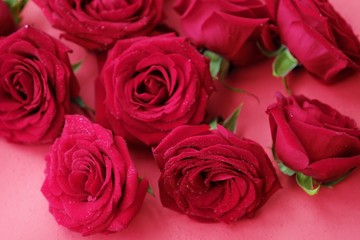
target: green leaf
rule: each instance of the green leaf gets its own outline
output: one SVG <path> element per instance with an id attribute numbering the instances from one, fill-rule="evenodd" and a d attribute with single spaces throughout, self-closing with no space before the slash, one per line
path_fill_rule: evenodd
<path id="1" fill-rule="evenodd" d="M 273 75 L 277 77 L 284 77 L 288 75 L 294 68 L 298 66 L 298 64 L 299 64 L 297 60 L 290 52 L 287 48 L 283 48 L 282 51 L 279 52 L 275 59 L 273 63 Z"/>
<path id="2" fill-rule="evenodd" d="M 8 6 L 13 16 L 16 23 L 19 23 L 21 21 L 20 14 L 22 10 L 25 6 L 27 4 L 28 0 L 3 0 Z"/>
<path id="3" fill-rule="evenodd" d="M 207 50 L 205 50 L 203 54 L 206 57 L 210 60 L 210 72 L 213 79 L 218 79 L 219 75 L 221 79 L 224 79 L 229 70 L 230 64 L 227 60 L 220 55 L 214 52 Z"/>
<path id="4" fill-rule="evenodd" d="M 312 196 L 313 195 L 317 194 L 320 188 L 321 184 L 314 182 L 313 178 L 305 175 L 299 172 L 296 172 L 296 181 L 299 186 L 308 194 Z"/>
<path id="5" fill-rule="evenodd" d="M 226 119 L 222 125 L 229 130 L 235 133 L 239 115 L 243 107 L 243 103 L 241 103 L 239 107 L 236 108 L 230 116 Z"/>
<path id="6" fill-rule="evenodd" d="M 82 65 L 83 61 L 79 61 L 79 62 L 72 64 L 72 68 L 74 72 L 77 72 L 81 65 Z"/>

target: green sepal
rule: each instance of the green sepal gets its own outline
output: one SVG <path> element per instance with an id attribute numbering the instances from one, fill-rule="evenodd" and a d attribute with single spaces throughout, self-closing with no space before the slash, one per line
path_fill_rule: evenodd
<path id="1" fill-rule="evenodd" d="M 236 133 L 236 128 L 239 116 L 240 113 L 243 107 L 243 103 L 241 103 L 240 106 L 235 109 L 230 116 L 226 119 L 225 120 L 222 125 L 227 129 L 233 132 L 234 133 Z"/>
<path id="2" fill-rule="evenodd" d="M 72 66 L 72 70 L 75 72 L 77 72 L 82 64 L 83 62 L 84 61 L 80 61 L 71 65 Z"/>
<path id="3" fill-rule="evenodd" d="M 95 113 L 94 109 L 92 109 L 86 105 L 82 98 L 79 96 L 75 98 L 71 98 L 71 101 L 79 106 L 79 107 L 88 111 L 92 114 L 96 114 Z"/>
<path id="4" fill-rule="evenodd" d="M 153 190 L 149 184 L 147 191 L 147 194 L 148 192 L 151 196 L 155 197 L 154 191 Z M 138 177 L 138 182 L 140 183 L 142 180 L 142 178 Z"/>
<path id="5" fill-rule="evenodd" d="M 294 176 L 296 173 L 296 181 L 299 186 L 309 195 L 313 195 L 317 194 L 320 188 L 320 184 L 315 182 L 311 177 L 305 175 L 300 172 L 296 172 L 296 171 L 288 167 L 283 163 L 280 161 L 276 153 L 275 148 L 273 145 L 271 149 L 272 151 L 273 157 L 277 164 L 280 171 L 286 175 L 289 176 Z"/>
<path id="6" fill-rule="evenodd" d="M 291 71 L 299 65 L 299 63 L 297 60 L 290 52 L 285 46 L 281 51 L 279 51 L 273 63 L 273 75 L 277 77 L 284 77 L 288 75 Z"/>
<path id="7" fill-rule="evenodd" d="M 219 75 L 221 80 L 224 80 L 226 77 L 229 71 L 230 67 L 230 62 L 228 60 L 224 59 L 221 65 L 221 67 Z"/>
<path id="8" fill-rule="evenodd" d="M 22 10 L 25 6 L 27 4 L 28 0 L 3 0 L 8 6 L 11 12 L 16 23 L 18 24 L 21 20 L 20 14 Z"/>
<path id="9" fill-rule="evenodd" d="M 216 118 L 212 120 L 209 124 L 211 130 L 217 129 L 218 119 Z"/>
<path id="10" fill-rule="evenodd" d="M 229 70 L 230 64 L 225 58 L 218 54 L 209 50 L 205 50 L 203 53 L 203 55 L 209 59 L 210 61 L 209 67 L 212 78 L 217 80 L 220 76 L 220 79 L 224 79 L 226 76 Z"/>
<path id="11" fill-rule="evenodd" d="M 345 174 L 339 178 L 331 182 L 324 183 L 321 185 L 328 187 L 328 188 L 332 188 L 335 185 L 339 183 L 345 179 L 352 171 L 351 169 L 350 171 Z"/>
<path id="12" fill-rule="evenodd" d="M 87 106 L 84 102 L 80 96 L 79 96 L 75 98 L 72 98 L 72 101 L 82 108 L 87 108 Z"/>
<path id="13" fill-rule="evenodd" d="M 274 51 L 270 51 L 263 48 L 260 44 L 260 43 L 256 42 L 258 43 L 256 43 L 258 48 L 262 54 L 269 58 L 275 57 L 276 56 L 287 47 L 283 46 L 285 45 L 281 45 L 278 49 Z"/>
<path id="14" fill-rule="evenodd" d="M 277 162 L 277 163 L 279 170 L 283 173 L 288 176 L 292 176 L 297 172 L 288 167 L 280 161 Z"/>
<path id="15" fill-rule="evenodd" d="M 271 149 L 273 157 L 275 161 L 276 162 L 278 167 L 281 172 L 288 176 L 292 176 L 297 172 L 288 167 L 282 162 L 279 159 L 276 153 L 275 148 L 273 145 Z"/>
<path id="16" fill-rule="evenodd" d="M 296 172 L 296 181 L 299 186 L 309 195 L 313 196 L 313 195 L 317 194 L 320 189 L 321 185 L 320 183 L 316 183 L 316 181 L 314 181 L 312 177 L 308 176 L 305 175 L 299 172 Z"/>

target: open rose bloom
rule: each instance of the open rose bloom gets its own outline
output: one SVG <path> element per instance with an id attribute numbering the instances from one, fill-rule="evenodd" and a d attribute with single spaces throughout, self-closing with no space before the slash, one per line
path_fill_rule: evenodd
<path id="1" fill-rule="evenodd" d="M 79 86 L 72 69 L 68 56 L 70 50 L 58 40 L 52 37 L 46 33 L 28 26 L 25 26 L 9 36 L 0 39 L 0 134 L 10 141 L 22 143 L 45 143 L 52 142 L 55 138 L 59 136 L 64 123 L 64 115 L 71 112 L 71 97 L 78 97 Z"/>
<path id="2" fill-rule="evenodd" d="M 41 189 L 49 204 L 49 210 L 54 216 L 58 223 L 72 230 L 80 232 L 84 235 L 100 232 L 107 233 L 119 231 L 127 227 L 130 222 L 139 211 L 147 191 L 148 184 L 146 180 L 139 181 L 137 172 L 131 159 L 125 141 L 120 137 L 114 137 L 110 131 L 96 124 L 91 123 L 88 119 L 79 115 L 68 115 L 66 121 L 61 137 L 55 141 L 46 157 L 46 178 Z"/>
<path id="3" fill-rule="evenodd" d="M 330 106 L 319 101 L 309 99 L 304 96 L 292 96 L 287 98 L 281 95 L 277 95 L 277 102 L 269 106 L 267 110 L 269 117 L 272 137 L 275 151 L 279 160 L 288 167 L 296 172 L 300 172 L 308 176 L 321 183 L 326 183 L 331 182 L 340 178 L 356 167 L 360 167 L 360 130 L 357 126 L 354 120 L 341 114 Z"/>
<path id="4" fill-rule="evenodd" d="M 162 18 L 164 0 L 135 0 L 129 1 L 123 0 L 111 1 L 95 0 L 91 1 L 61 0 L 33 0 L 42 10 L 52 25 L 54 27 L 64 31 L 63 37 L 80 45 L 88 49 L 102 51 L 107 50 L 113 46 L 117 40 L 137 36 L 145 35 L 152 31 Z"/>
<path id="5" fill-rule="evenodd" d="M 195 47 L 190 44 L 187 39 L 170 34 L 153 37 L 142 37 L 118 41 L 114 47 L 109 53 L 97 83 L 96 100 L 96 118 L 99 123 L 130 141 L 151 146 L 158 144 L 171 130 L 178 126 L 186 124 L 199 124 L 204 120 L 208 99 L 214 88 L 207 59 L 198 52 Z"/>
<path id="6" fill-rule="evenodd" d="M 162 171 L 159 181 L 160 196 L 162 204 L 166 207 L 185 214 L 194 219 L 207 222 L 232 222 L 244 217 L 250 217 L 281 187 L 270 159 L 260 145 L 248 139 L 240 138 L 221 126 L 214 130 L 210 130 L 208 125 L 199 125 L 197 126 L 181 126 L 173 130 L 153 151 L 154 157 Z"/>

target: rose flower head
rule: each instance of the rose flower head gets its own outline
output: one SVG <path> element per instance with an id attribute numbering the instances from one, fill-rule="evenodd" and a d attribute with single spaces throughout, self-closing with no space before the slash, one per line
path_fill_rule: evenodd
<path id="1" fill-rule="evenodd" d="M 351 27 L 327 0 L 304 0 L 300 1 L 290 0 L 267 0 L 267 5 L 274 21 L 277 25 L 279 34 L 282 42 L 288 52 L 287 54 L 282 54 L 282 59 L 290 53 L 291 57 L 285 57 L 286 61 L 295 62 L 293 57 L 299 64 L 286 64 L 293 67 L 298 65 L 303 66 L 306 70 L 324 83 L 332 83 L 341 79 L 350 73 L 360 70 L 360 44 L 358 39 Z"/>
<path id="2" fill-rule="evenodd" d="M 139 181 L 137 172 L 131 159 L 125 141 L 120 137 L 114 137 L 110 131 L 97 124 L 94 124 L 84 117 L 79 115 L 67 115 L 65 124 L 62 134 L 54 143 L 46 157 L 46 177 L 41 190 L 49 203 L 49 210 L 60 225 L 81 233 L 86 236 L 97 232 L 108 233 L 119 231 L 126 227 L 138 212 L 143 202 L 148 186 L 147 180 Z"/>
<path id="3" fill-rule="evenodd" d="M 259 46 L 269 51 L 274 51 L 277 47 L 277 39 L 276 28 L 270 21 L 270 16 L 264 3 L 260 0 L 186 0 L 177 0 L 175 3 L 175 9 L 180 15 L 180 19 L 181 29 L 184 35 L 188 37 L 198 45 L 209 50 L 221 55 L 235 65 L 246 65 L 257 61 L 263 58 L 264 54 L 260 51 Z"/>
<path id="4" fill-rule="evenodd" d="M 107 50 L 113 46 L 118 39 L 131 38 L 131 37 L 145 35 L 152 31 L 155 26 L 159 23 L 162 18 L 164 0 L 139 0 L 131 1 L 121 0 L 113 1 L 93 0 L 89 1 L 61 0 L 33 0 L 42 10 L 53 27 L 64 31 L 63 37 L 80 45 L 88 49 L 93 50 L 102 51 Z"/>
<path id="5" fill-rule="evenodd" d="M 209 96 L 214 90 L 213 82 L 210 73 L 208 61 L 186 39 L 169 34 L 152 37 L 142 37 L 118 41 L 114 47 L 109 53 L 97 83 L 96 110 L 96 118 L 98 122 L 130 141 L 152 146 L 158 144 L 163 137 L 175 127 L 186 124 L 199 124 L 204 120 L 205 112 Z"/>
<path id="6" fill-rule="evenodd" d="M 274 150 L 281 165 L 287 170 L 289 175 L 297 174 L 297 179 L 300 186 L 304 187 L 299 180 L 309 178 L 313 179 L 313 186 L 307 187 L 308 192 L 316 193 L 321 183 L 330 183 L 335 181 L 349 173 L 354 168 L 360 166 L 360 130 L 353 119 L 343 115 L 330 106 L 317 100 L 312 100 L 302 95 L 298 96 L 285 97 L 279 94 L 277 96 L 277 102 L 269 106 L 267 110 L 270 124 Z"/>
<path id="7" fill-rule="evenodd" d="M 79 86 L 72 69 L 68 56 L 69 49 L 58 40 L 52 37 L 46 33 L 28 26 L 25 26 L 9 36 L 0 39 L 0 135 L 13 142 L 28 143 L 38 143 L 51 142 L 59 135 L 64 123 L 64 115 L 70 112 L 71 97 L 78 97 Z"/>
<path id="8" fill-rule="evenodd" d="M 244 217 L 250 217 L 281 187 L 270 159 L 260 145 L 251 140 L 238 137 L 218 124 L 217 129 L 210 130 L 208 125 L 199 125 L 195 126 L 181 126 L 171 131 L 153 151 L 154 157 L 162 171 L 159 180 L 159 189 L 162 204 L 166 207 L 185 214 L 199 221 L 210 222 L 232 222 Z"/>

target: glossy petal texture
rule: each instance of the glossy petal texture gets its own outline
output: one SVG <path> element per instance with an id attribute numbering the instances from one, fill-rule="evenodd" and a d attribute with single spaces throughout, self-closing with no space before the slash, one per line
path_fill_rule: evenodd
<path id="1" fill-rule="evenodd" d="M 259 44 L 265 49 L 272 51 L 276 49 L 276 29 L 270 22 L 270 16 L 265 5 L 259 0 L 187 0 L 177 0 L 174 7 L 181 16 L 180 20 L 183 33 L 192 39 L 197 44 L 210 50 L 222 55 L 231 62 L 236 65 L 244 65 L 249 64 L 261 59 L 264 55 L 259 50 L 257 44 Z"/>
<path id="2" fill-rule="evenodd" d="M 162 35 L 155 37 L 145 37 L 119 41 L 110 52 L 98 80 L 96 106 L 97 114 L 96 118 L 98 122 L 111 129 L 117 134 L 123 136 L 128 140 L 152 146 L 158 144 L 165 135 L 177 126 L 188 124 L 197 124 L 203 121 L 209 96 L 215 90 L 210 75 L 208 62 L 185 38 L 181 38 L 170 35 Z"/>
<path id="3" fill-rule="evenodd" d="M 164 206 L 187 215 L 199 221 L 212 222 L 218 221 L 228 223 L 244 217 L 251 217 L 267 201 L 270 196 L 280 188 L 280 184 L 270 160 L 260 145 L 248 139 L 239 138 L 221 126 L 214 130 L 209 130 L 209 126 L 205 125 L 198 126 L 181 126 L 174 129 L 153 151 L 154 156 L 161 170 L 159 185 L 161 201 Z"/>
<path id="4" fill-rule="evenodd" d="M 54 216 L 58 223 L 72 230 L 80 232 L 84 235 L 88 235 L 98 232 L 106 233 L 119 231 L 127 227 L 130 222 L 140 209 L 146 193 L 148 185 L 147 179 L 139 182 L 137 172 L 131 159 L 125 141 L 120 137 L 114 137 L 109 130 L 105 129 L 99 125 L 91 123 L 88 119 L 79 115 L 69 115 L 66 119 L 65 126 L 61 136 L 55 141 L 46 157 L 46 178 L 41 189 L 49 204 L 49 210 Z"/>
<path id="5" fill-rule="evenodd" d="M 295 96 L 287 98 L 278 94 L 278 102 L 268 107 L 267 112 L 269 116 L 271 131 L 275 149 L 278 157 L 285 165 L 296 171 L 312 177 L 321 182 L 329 182 L 339 178 L 354 168 L 360 166 L 360 130 L 354 121 L 348 117 L 341 114 L 330 106 L 316 100 L 311 100 L 303 96 Z"/>
<path id="6" fill-rule="evenodd" d="M 337 13 L 327 0 L 307 0 L 303 1 L 287 0 L 267 0 L 267 4 L 275 22 L 277 23 L 280 36 L 283 43 L 305 68 L 312 74 L 325 83 L 331 83 L 341 79 L 342 77 L 355 70 L 360 70 L 360 44 L 350 25 Z"/>
<path id="7" fill-rule="evenodd" d="M 0 40 L 0 134 L 12 142 L 30 143 L 51 142 L 59 135 L 64 123 L 64 115 L 70 112 L 70 98 L 78 96 L 79 86 L 71 67 L 68 56 L 69 49 L 58 40 L 52 37 L 46 33 L 27 26 Z"/>
<path id="8" fill-rule="evenodd" d="M 142 0 L 128 1 L 124 0 L 114 1 L 92 0 L 93 1 L 67 0 L 33 0 L 42 10 L 52 25 L 54 27 L 64 31 L 63 37 L 78 44 L 83 46 L 88 49 L 102 51 L 111 48 L 117 40 L 127 38 L 148 34 L 162 18 L 163 4 L 163 0 Z"/>

